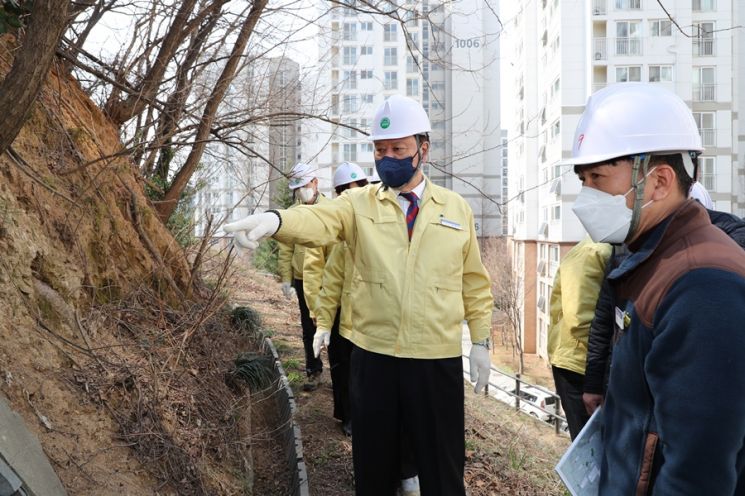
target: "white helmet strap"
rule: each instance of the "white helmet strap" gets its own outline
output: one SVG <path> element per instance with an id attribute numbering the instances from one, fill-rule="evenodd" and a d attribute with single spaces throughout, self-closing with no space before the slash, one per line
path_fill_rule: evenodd
<path id="1" fill-rule="evenodd" d="M 640 154 L 633 157 L 632 174 L 632 186 L 635 196 L 629 230 L 625 242 L 627 242 L 634 234 L 638 227 L 641 215 L 644 192 L 647 177 L 649 170 L 649 163 L 651 158 L 651 154 Z M 641 168 L 641 178 L 639 173 Z"/>

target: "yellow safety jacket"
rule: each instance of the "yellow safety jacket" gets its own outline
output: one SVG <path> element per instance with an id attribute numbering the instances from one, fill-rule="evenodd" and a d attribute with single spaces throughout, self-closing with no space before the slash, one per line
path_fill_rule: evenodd
<path id="1" fill-rule="evenodd" d="M 353 330 L 352 321 L 352 301 L 351 292 L 353 277 L 354 263 L 350 251 L 346 242 L 341 242 L 334 245 L 327 259 L 322 281 L 321 289 L 315 301 L 315 314 L 317 318 L 317 327 L 330 330 L 333 325 L 337 311 L 341 310 L 339 331 L 341 336 L 350 339 Z"/>
<path id="2" fill-rule="evenodd" d="M 488 274 L 481 261 L 471 208 L 461 196 L 427 181 L 411 241 L 408 237 L 405 217 L 393 191 L 377 184 L 353 189 L 334 200 L 311 206 L 300 206 L 281 212 L 281 225 L 274 237 L 281 242 L 320 246 L 345 239 L 350 249 L 355 268 L 351 290 L 354 331 L 351 338 L 354 344 L 369 351 L 392 356 L 429 359 L 461 356 L 462 320 L 467 319 L 472 341 L 480 341 L 490 336 L 493 302 Z"/>
<path id="3" fill-rule="evenodd" d="M 280 242 L 278 248 L 278 268 L 281 280 L 283 283 L 287 282 L 291 283 L 295 279 L 303 280 L 305 250 L 305 246 L 294 243 L 284 243 Z M 319 193 L 316 200 L 316 204 L 327 200 L 326 197 Z M 293 209 L 303 204 L 297 202 L 289 208 Z"/>
<path id="4" fill-rule="evenodd" d="M 612 252 L 611 245 L 603 243 L 593 243 L 588 236 L 575 246 L 564 256 L 556 273 L 550 300 L 550 324 L 547 343 L 549 362 L 554 366 L 584 375 L 587 355 L 587 345 L 590 327 L 594 314 L 600 290 L 605 274 L 606 264 Z"/>
<path id="5" fill-rule="evenodd" d="M 303 268 L 303 276 L 302 280 L 304 296 L 311 318 L 317 318 L 316 309 L 316 301 L 322 286 L 322 281 L 327 260 L 329 254 L 333 245 L 320 247 L 312 247 L 305 248 Z"/>

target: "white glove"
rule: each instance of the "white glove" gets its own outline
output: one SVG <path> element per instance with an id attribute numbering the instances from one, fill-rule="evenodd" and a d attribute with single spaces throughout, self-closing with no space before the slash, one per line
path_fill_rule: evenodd
<path id="1" fill-rule="evenodd" d="M 282 284 L 282 291 L 283 293 L 286 298 L 292 298 L 295 294 L 295 290 L 289 282 L 285 282 L 283 283 Z"/>
<path id="2" fill-rule="evenodd" d="M 313 348 L 315 357 L 319 357 L 322 347 L 328 347 L 330 342 L 330 331 L 326 329 L 321 328 L 317 328 L 313 340 Z"/>
<path id="3" fill-rule="evenodd" d="M 488 348 L 484 346 L 475 344 L 472 345 L 469 357 L 470 365 L 469 364 L 471 381 L 476 383 L 473 391 L 478 394 L 488 384 L 491 368 L 490 357 L 490 353 Z"/>
<path id="4" fill-rule="evenodd" d="M 244 248 L 255 249 L 258 245 L 258 241 L 277 232 L 280 225 L 280 216 L 272 211 L 263 213 L 251 215 L 239 221 L 223 225 L 223 230 L 228 233 L 235 232 L 234 241 Z"/>

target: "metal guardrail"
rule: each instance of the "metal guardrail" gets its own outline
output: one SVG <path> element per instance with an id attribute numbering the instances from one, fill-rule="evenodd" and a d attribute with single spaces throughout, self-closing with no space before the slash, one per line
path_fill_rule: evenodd
<path id="1" fill-rule="evenodd" d="M 566 418 L 559 414 L 561 407 L 561 401 L 559 396 L 554 392 L 542 386 L 528 382 L 520 378 L 519 374 L 514 375 L 501 371 L 492 364 L 489 382 L 486 387 L 484 394 L 509 404 L 513 404 L 515 409 L 528 415 L 530 414 L 521 408 L 521 402 L 548 415 L 548 420 L 541 419 L 536 416 L 532 416 L 542 422 L 553 427 L 558 436 L 568 431 Z M 543 392 L 554 399 L 554 403 L 551 409 L 542 407 L 538 404 L 527 399 L 521 396 L 521 390 L 523 390 L 523 385 Z M 515 400 L 508 402 L 500 398 L 495 394 L 489 393 L 492 388 L 498 390 Z M 501 377 L 509 379 L 511 384 L 514 383 L 514 387 L 507 388 L 504 386 L 500 386 L 497 382 L 497 377 Z M 462 357 L 468 359 L 468 356 L 464 355 Z M 467 376 L 467 371 L 463 373 Z"/>
<path id="2" fill-rule="evenodd" d="M 279 358 L 278 352 L 269 337 L 264 337 L 262 346 L 265 353 L 272 355 L 279 385 L 278 394 L 274 395 L 280 417 L 278 422 L 282 427 L 279 434 L 286 459 L 291 475 L 291 496 L 310 496 L 308 477 L 306 466 L 304 459 L 301 432 L 299 427 L 295 420 L 297 408 L 293 392 L 286 374 Z"/>

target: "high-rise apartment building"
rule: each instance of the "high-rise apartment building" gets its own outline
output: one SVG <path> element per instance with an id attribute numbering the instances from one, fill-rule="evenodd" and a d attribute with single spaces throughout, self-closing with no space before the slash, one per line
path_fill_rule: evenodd
<path id="1" fill-rule="evenodd" d="M 301 157 L 301 124 L 295 113 L 299 112 L 300 102 L 300 88 L 299 65 L 288 57 L 275 57 L 256 61 L 244 77 L 233 85 L 240 93 L 233 102 L 251 109 L 257 122 L 237 132 L 237 139 L 243 140 L 254 156 L 248 156 L 226 143 L 211 144 L 203 160 L 204 165 L 197 174 L 199 186 L 195 201 L 195 232 L 197 236 L 205 235 L 207 214 L 212 214 L 216 224 L 242 218 L 258 210 L 277 207 L 278 189 L 282 178 Z M 264 119 L 260 116 L 273 116 Z"/>
<path id="2" fill-rule="evenodd" d="M 325 90 L 320 101 L 328 102 L 319 109 L 341 122 L 342 127 L 316 121 L 308 123 L 307 156 L 316 156 L 318 167 L 332 169 L 343 161 L 355 161 L 370 173 L 374 167 L 373 146 L 366 135 L 354 129 L 368 131 L 376 108 L 390 95 L 401 94 L 419 100 L 428 114 L 432 123 L 430 158 L 424 172 L 436 183 L 459 192 L 472 206 L 480 234 L 486 236 L 502 235 L 502 221 L 498 206 L 502 200 L 501 177 L 501 143 L 499 89 L 499 26 L 493 9 L 497 5 L 475 0 L 464 0 L 450 3 L 409 0 L 384 3 L 394 14 L 388 16 L 374 13 L 348 0 L 346 6 L 335 8 L 322 22 L 319 39 L 321 85 Z"/>
<path id="3" fill-rule="evenodd" d="M 522 0 L 505 32 L 514 47 L 509 52 L 514 88 L 514 111 L 509 130 L 510 198 L 510 234 L 514 242 L 514 267 L 523 298 L 523 346 L 526 352 L 545 355 L 548 324 L 548 304 L 554 275 L 563 254 L 586 234 L 571 209 L 581 185 L 570 168 L 556 165 L 560 159 L 571 156 L 573 133 L 590 93 L 611 83 L 633 81 L 656 83 L 676 92 L 692 109 L 706 149 L 700 159 L 699 181 L 709 190 L 717 209 L 743 215 L 745 211 L 745 174 L 742 142 L 745 135 L 739 128 L 738 115 L 745 109 L 742 56 L 745 52 L 745 37 L 737 26 L 743 18 L 745 3 L 731 0 L 695 0 L 662 2 L 668 13 L 655 0 L 587 0 L 569 3 L 556 0 Z"/>

